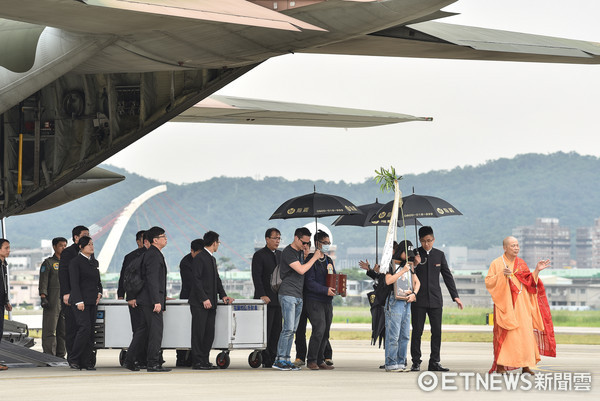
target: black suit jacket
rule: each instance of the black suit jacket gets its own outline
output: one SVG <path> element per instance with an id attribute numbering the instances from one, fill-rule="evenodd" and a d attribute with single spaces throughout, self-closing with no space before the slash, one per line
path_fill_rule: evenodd
<path id="1" fill-rule="evenodd" d="M 190 295 L 190 290 L 192 283 L 193 279 L 192 274 L 192 264 L 193 258 L 191 252 L 183 257 L 179 264 L 181 280 L 181 284 L 180 299 L 188 299 Z"/>
<path id="2" fill-rule="evenodd" d="M 217 307 L 218 295 L 221 299 L 227 296 L 218 273 L 215 258 L 204 248 L 200 253 L 193 258 L 192 265 L 192 282 L 190 294 L 188 302 L 191 306 L 201 306 L 206 299 L 210 300 L 212 305 L 212 310 Z"/>
<path id="3" fill-rule="evenodd" d="M 279 305 L 278 296 L 273 291 L 270 284 L 271 274 L 281 259 L 281 251 L 277 250 L 274 252 L 265 246 L 265 247 L 255 252 L 252 261 L 252 278 L 255 288 L 254 295 L 254 299 L 259 299 L 263 296 L 268 296 L 271 301 L 269 305 L 274 306 Z"/>
<path id="4" fill-rule="evenodd" d="M 440 284 L 440 273 L 453 300 L 459 296 L 454 281 L 443 252 L 437 249 L 432 248 L 429 254 L 421 247 L 417 248 L 421 258 L 421 263 L 415 267 L 415 272 L 420 282 L 420 288 L 418 292 L 415 305 L 420 307 L 433 308 L 441 308 L 443 305 L 443 299 Z"/>
<path id="5" fill-rule="evenodd" d="M 117 296 L 120 298 L 124 298 L 126 292 L 124 286 L 124 270 L 135 258 L 143 253 L 147 250 L 144 246 L 136 249 L 129 253 L 124 257 L 119 279 L 118 284 Z"/>
<path id="6" fill-rule="evenodd" d="M 70 298 L 70 304 L 73 305 L 83 301 L 85 305 L 95 305 L 99 293 L 102 294 L 102 286 L 98 266 L 98 262 L 95 258 L 88 259 L 80 253 L 69 262 L 69 275 L 71 287 Z"/>
<path id="7" fill-rule="evenodd" d="M 166 294 L 166 285 L 167 269 L 163 254 L 159 249 L 152 245 L 147 251 L 143 253 L 142 272 L 142 276 L 144 280 L 144 285 L 136 298 L 136 303 L 140 305 L 149 306 L 161 303 L 161 310 L 165 310 Z"/>
<path id="8" fill-rule="evenodd" d="M 0 261 L 0 307 L 6 306 L 9 302 L 9 300 L 8 293 L 9 295 L 8 282 L 8 278 L 7 261 Z M 0 316 L 1 319 L 4 319 L 4 316 Z"/>
<path id="9" fill-rule="evenodd" d="M 79 248 L 77 244 L 73 243 L 73 244 L 63 250 L 59 263 L 59 273 L 60 293 L 61 297 L 66 294 L 71 294 L 71 289 L 70 280 L 69 267 L 71 260 L 75 258 L 79 253 Z"/>

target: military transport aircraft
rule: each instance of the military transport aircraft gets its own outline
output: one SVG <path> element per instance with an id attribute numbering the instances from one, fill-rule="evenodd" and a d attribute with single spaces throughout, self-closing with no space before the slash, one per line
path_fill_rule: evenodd
<path id="1" fill-rule="evenodd" d="M 269 58 L 293 52 L 354 55 L 588 64 L 600 63 L 600 45 L 596 43 L 448 24 L 434 21 L 453 14 L 441 10 L 456 0 L 168 0 L 0 0 L 0 217 L 42 210 L 65 202 L 121 179 L 95 166 L 168 121 L 178 121 L 349 127 L 368 126 L 427 119 L 399 114 L 264 101 L 210 95 Z"/>

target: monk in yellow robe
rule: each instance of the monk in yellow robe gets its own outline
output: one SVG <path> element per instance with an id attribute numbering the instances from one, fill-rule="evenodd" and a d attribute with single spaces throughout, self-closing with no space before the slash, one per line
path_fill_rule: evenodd
<path id="1" fill-rule="evenodd" d="M 535 270 L 531 273 L 525 262 L 517 256 L 520 251 L 518 241 L 515 237 L 508 237 L 503 240 L 504 254 L 492 262 L 485 280 L 486 286 L 492 297 L 494 304 L 494 362 L 489 372 L 504 373 L 509 370 L 522 368 L 522 372 L 533 374 L 530 368 L 536 365 L 540 360 L 540 355 L 551 356 L 556 356 L 556 347 L 553 326 L 550 311 L 542 281 L 538 278 L 539 272 L 550 266 L 550 260 L 543 260 L 537 263 Z"/>

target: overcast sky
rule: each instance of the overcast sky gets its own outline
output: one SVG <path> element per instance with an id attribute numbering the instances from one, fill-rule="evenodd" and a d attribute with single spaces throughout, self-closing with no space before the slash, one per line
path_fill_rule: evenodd
<path id="1" fill-rule="evenodd" d="M 600 156 L 600 145 L 598 121 L 600 101 L 600 66 L 467 61 L 425 60 L 400 58 L 311 55 L 296 54 L 278 57 L 267 61 L 220 91 L 224 95 L 396 112 L 434 118 L 434 122 L 412 122 L 377 128 L 345 129 L 168 123 L 109 159 L 108 163 L 150 178 L 177 183 L 197 182 L 220 176 L 243 177 L 281 176 L 290 179 L 323 179 L 335 181 L 360 182 L 373 176 L 374 168 L 393 165 L 400 174 L 419 173 L 468 165 L 478 165 L 490 160 L 531 152 L 544 153 L 576 151 L 581 154 Z M 442 22 L 477 26 L 600 42 L 600 2 L 596 0 L 460 0 L 444 10 L 461 13 Z"/>

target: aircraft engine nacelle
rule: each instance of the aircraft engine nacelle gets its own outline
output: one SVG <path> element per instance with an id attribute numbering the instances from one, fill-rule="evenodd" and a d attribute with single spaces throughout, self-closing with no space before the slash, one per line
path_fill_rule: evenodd
<path id="1" fill-rule="evenodd" d="M 110 71 L 98 68 L 95 73 L 81 73 L 76 67 L 87 61 L 99 60 L 119 46 L 111 35 L 81 35 L 52 28 L 0 19 L 0 217 L 38 210 L 68 201 L 70 195 L 56 191 L 106 159 L 213 93 L 255 66 L 225 69 L 187 69 L 176 67 L 168 71 L 115 72 L 115 64 Z M 54 193 L 46 202 L 39 202 Z"/>
<path id="2" fill-rule="evenodd" d="M 12 107 L 70 71 L 84 61 L 96 54 L 115 39 L 108 37 L 90 36 L 80 35 L 58 29 L 9 20 L 0 19 L 0 114 Z"/>

